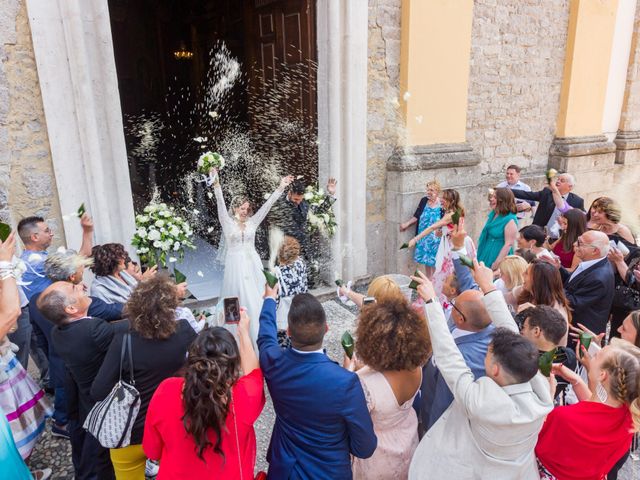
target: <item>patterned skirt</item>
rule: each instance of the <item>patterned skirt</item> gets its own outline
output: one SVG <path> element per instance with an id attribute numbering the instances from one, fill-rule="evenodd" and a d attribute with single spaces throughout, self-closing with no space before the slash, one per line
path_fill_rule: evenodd
<path id="1" fill-rule="evenodd" d="M 536 458 L 539 473 L 540 477 L 541 480 L 557 480 L 557 478 L 547 470 L 541 462 Z"/>
<path id="2" fill-rule="evenodd" d="M 28 458 L 31 453 L 40 434 L 44 431 L 46 418 L 51 416 L 52 410 L 50 403 L 40 388 L 18 361 L 13 352 L 9 351 L 0 357 L 0 406 L 9 423 L 16 446 L 23 459 Z"/>

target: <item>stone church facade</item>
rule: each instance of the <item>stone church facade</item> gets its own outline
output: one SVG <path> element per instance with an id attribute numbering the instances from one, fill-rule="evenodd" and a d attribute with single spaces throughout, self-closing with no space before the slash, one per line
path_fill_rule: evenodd
<path id="1" fill-rule="evenodd" d="M 334 267 L 347 279 L 410 270 L 411 259 L 396 250 L 408 234 L 400 234 L 397 226 L 411 216 L 429 179 L 436 178 L 446 188 L 458 188 L 469 211 L 469 230 L 476 238 L 488 211 L 485 191 L 502 179 L 505 167 L 513 162 L 523 167 L 523 179 L 536 189 L 542 186 L 545 170 L 551 166 L 574 174 L 577 180 L 575 191 L 588 201 L 604 193 L 625 201 L 626 223 L 637 224 L 636 202 L 628 202 L 640 178 L 640 19 L 636 0 L 367 0 L 317 0 L 319 178 L 334 176 L 340 180 L 336 213 L 340 229 L 333 242 Z M 0 0 L 0 217 L 14 223 L 26 215 L 40 214 L 53 224 L 60 242 L 75 246 L 79 227 L 61 219 L 85 200 L 97 223 L 96 240 L 128 243 L 133 229 L 133 212 L 108 15 L 107 0 Z"/>

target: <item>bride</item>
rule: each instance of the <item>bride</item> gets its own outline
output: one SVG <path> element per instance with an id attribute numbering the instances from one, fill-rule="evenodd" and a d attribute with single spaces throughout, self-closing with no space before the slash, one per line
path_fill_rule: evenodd
<path id="1" fill-rule="evenodd" d="M 262 262 L 255 248 L 255 237 L 257 228 L 264 219 L 273 205 L 293 180 L 293 176 L 283 177 L 278 187 L 254 215 L 248 197 L 237 197 L 232 200 L 231 210 L 227 211 L 219 180 L 218 172 L 215 168 L 210 171 L 210 180 L 213 185 L 217 202 L 217 213 L 222 229 L 226 250 L 224 275 L 220 298 L 231 297 L 238 297 L 240 304 L 246 308 L 251 322 L 250 333 L 252 341 L 256 344 L 259 327 L 259 320 L 265 281 Z"/>

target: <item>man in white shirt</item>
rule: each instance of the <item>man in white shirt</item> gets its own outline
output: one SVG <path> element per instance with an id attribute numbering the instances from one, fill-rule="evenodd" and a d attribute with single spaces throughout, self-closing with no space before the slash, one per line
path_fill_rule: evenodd
<path id="1" fill-rule="evenodd" d="M 432 341 L 433 355 L 441 374 L 454 395 L 454 401 L 422 439 L 413 456 L 409 473 L 409 480 L 449 478 L 459 480 L 486 479 L 510 479 L 539 480 L 534 453 L 537 436 L 546 416 L 554 408 L 549 381 L 538 372 L 538 351 L 530 341 L 520 335 L 516 324 L 508 310 L 503 296 L 493 285 L 493 271 L 474 261 L 474 278 L 484 294 L 483 302 L 496 329 L 485 358 L 486 376 L 476 380 L 448 330 L 444 316 L 431 282 L 422 274 L 419 280 L 418 292 L 425 302 L 425 311 Z"/>
<path id="2" fill-rule="evenodd" d="M 515 189 L 530 192 L 531 190 L 530 186 L 520 180 L 521 167 L 517 165 L 513 164 L 507 167 L 505 178 L 507 179 L 501 182 L 496 186 L 499 188 L 504 188 Z M 519 219 L 525 218 L 528 212 L 532 209 L 536 202 L 516 199 L 517 215 Z"/>

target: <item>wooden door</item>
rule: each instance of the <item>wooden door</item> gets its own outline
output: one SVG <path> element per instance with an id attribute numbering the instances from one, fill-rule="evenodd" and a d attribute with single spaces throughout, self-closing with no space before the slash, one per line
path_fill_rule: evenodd
<path id="1" fill-rule="evenodd" d="M 263 139 L 264 153 L 280 162 L 282 173 L 302 174 L 309 183 L 317 179 L 318 166 L 317 153 L 317 103 L 316 82 L 317 64 L 315 0 L 245 0 L 246 57 L 249 80 L 249 120 L 251 128 Z"/>

